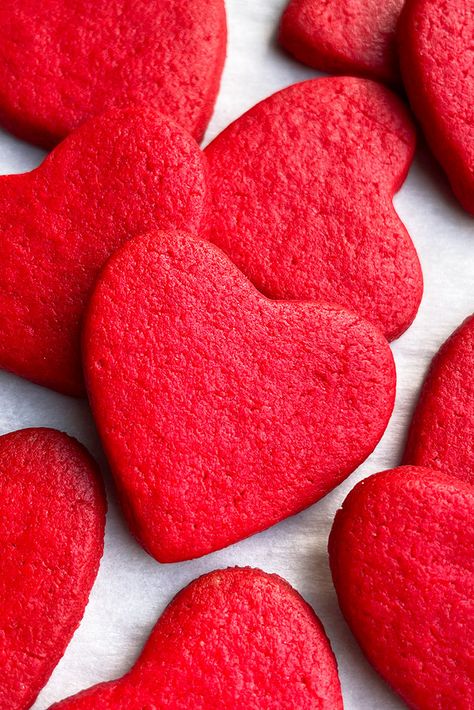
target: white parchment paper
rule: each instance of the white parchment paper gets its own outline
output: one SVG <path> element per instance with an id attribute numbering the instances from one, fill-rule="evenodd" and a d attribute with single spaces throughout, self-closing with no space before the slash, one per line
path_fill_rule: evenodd
<path id="1" fill-rule="evenodd" d="M 118 512 L 112 487 L 108 485 L 109 507 L 104 558 L 83 621 L 57 668 L 35 704 L 35 710 L 45 710 L 53 702 L 94 684 L 122 675 L 135 660 L 159 615 L 176 592 L 203 572 L 231 565 L 250 565 L 281 574 L 312 604 L 325 626 L 338 659 L 346 710 L 393 710 L 404 706 L 365 661 L 339 612 L 328 569 L 326 550 L 327 539 L 334 513 L 350 489 L 363 477 L 398 464 L 410 416 L 427 364 L 445 338 L 474 308 L 474 221 L 455 203 L 445 179 L 422 144 L 407 181 L 396 200 L 396 207 L 407 226 L 418 249 L 425 277 L 425 295 L 416 322 L 393 346 L 398 372 L 398 391 L 395 411 L 385 436 L 373 455 L 346 482 L 309 510 L 239 544 L 196 561 L 162 566 L 146 555 L 130 536 Z M 280 52 L 275 43 L 275 31 L 285 0 L 227 0 L 229 30 L 228 56 L 221 92 L 206 142 L 253 104 L 284 86 L 317 75 Z M 0 371 L 0 433 L 31 426 L 51 426 L 64 430 L 84 443 L 105 465 L 87 404 L 57 394 Z M 3 133 L 0 137 L 0 173 L 24 172 L 39 163 L 44 153 Z"/>

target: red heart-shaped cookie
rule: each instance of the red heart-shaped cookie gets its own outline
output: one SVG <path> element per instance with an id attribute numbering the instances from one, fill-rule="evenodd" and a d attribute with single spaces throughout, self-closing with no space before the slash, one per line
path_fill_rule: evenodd
<path id="1" fill-rule="evenodd" d="M 105 498 L 96 465 L 83 447 L 63 433 L 49 429 L 26 429 L 0 437 L 0 705 L 3 710 L 23 710 L 29 708 L 63 654 L 83 615 L 102 555 L 105 519 Z"/>
<path id="2" fill-rule="evenodd" d="M 80 355 L 80 324 L 85 302 L 97 274 L 111 253 L 129 237 L 158 224 L 163 227 L 199 231 L 205 218 L 207 196 L 205 159 L 195 141 L 184 131 L 151 110 L 139 109 L 116 109 L 90 121 L 59 145 L 39 168 L 28 174 L 0 177 L 0 366 L 24 377 L 68 394 L 83 394 L 83 386 Z"/>
<path id="3" fill-rule="evenodd" d="M 200 556 L 253 534 L 314 503 L 351 473 L 372 451 L 384 431 L 393 407 L 395 375 L 392 355 L 385 339 L 371 324 L 337 306 L 297 302 L 273 302 L 263 297 L 217 247 L 189 235 L 155 233 L 132 240 L 114 255 L 99 278 L 89 306 L 84 333 L 84 366 L 92 408 L 132 531 L 148 552 L 162 562 L 172 562 Z"/>
<path id="4" fill-rule="evenodd" d="M 398 32 L 400 59 L 404 83 L 413 109 L 419 119 L 431 148 L 447 174 L 454 192 L 465 209 L 474 214 L 474 136 L 472 128 L 474 121 L 474 66 L 472 54 L 472 46 L 474 34 L 474 7 L 471 0 L 413 0 L 408 0 L 401 15 Z"/>
<path id="5" fill-rule="evenodd" d="M 280 43 L 299 60 L 322 71 L 360 75 L 394 84 L 400 82 L 398 60 L 396 48 L 396 26 L 404 0 L 314 0 L 291 0 L 282 17 L 279 36 Z"/>
<path id="6" fill-rule="evenodd" d="M 210 181 L 214 210 L 209 239 L 222 248 L 262 292 L 274 298 L 335 302 L 356 311 L 380 327 L 389 339 L 399 336 L 411 323 L 418 309 L 423 289 L 421 269 L 412 241 L 393 208 L 392 197 L 405 178 L 415 148 L 415 132 L 405 108 L 389 90 L 370 81 L 353 78 L 331 78 L 309 81 L 289 87 L 262 102 L 241 117 L 216 138 L 205 151 L 210 164 Z"/>
<path id="7" fill-rule="evenodd" d="M 474 482 L 474 317 L 473 315 L 460 326 L 444 344 L 433 360 L 424 384 L 411 426 L 404 458 L 405 463 L 414 464 L 440 470 L 470 483 Z"/>
<path id="8" fill-rule="evenodd" d="M 474 668 L 472 658 L 472 639 L 474 635 L 474 490 L 466 483 L 424 468 L 403 467 L 375 475 L 359 483 L 348 496 L 336 516 L 329 542 L 331 569 L 342 612 L 368 659 L 385 679 L 404 699 L 410 707 L 419 710 L 470 710 L 474 704 Z"/>
<path id="9" fill-rule="evenodd" d="M 0 121 L 23 139 L 51 147 L 87 119 L 108 109 L 138 103 L 164 113 L 199 139 L 203 136 L 217 95 L 226 52 L 226 22 L 224 0 L 78 0 L 3 0 L 0 7 Z"/>
<path id="10" fill-rule="evenodd" d="M 282 710 L 342 710 L 343 705 L 336 661 L 322 626 L 312 610 L 289 584 L 277 576 L 253 569 L 230 568 L 213 572 L 196 580 L 178 594 L 165 611 L 155 627 L 138 661 L 129 673 L 119 680 L 99 685 L 53 706 L 54 710 L 134 710 L 149 708 L 180 710 L 262 710 L 267 707 Z"/>

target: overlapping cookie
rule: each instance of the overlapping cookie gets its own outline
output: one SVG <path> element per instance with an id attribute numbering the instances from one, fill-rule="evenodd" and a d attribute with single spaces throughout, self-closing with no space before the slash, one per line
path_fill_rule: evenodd
<path id="1" fill-rule="evenodd" d="M 91 405 L 131 530 L 149 553 L 165 563 L 198 557 L 249 536 L 312 504 L 337 485 L 367 457 L 382 436 L 393 407 L 395 380 L 393 358 L 384 336 L 368 322 L 338 306 L 297 302 L 275 302 L 263 297 L 219 249 L 205 241 L 183 234 L 154 233 L 131 240 L 111 258 L 98 280 L 86 316 L 84 334 L 84 367 Z"/>
<path id="2" fill-rule="evenodd" d="M 95 464 L 82 446 L 62 433 L 49 429 L 26 429 L 0 437 L 0 667 L 0 707 L 5 710 L 24 710 L 30 707 L 64 652 L 83 615 L 102 555 L 105 519 L 105 500 L 103 490 Z"/>
<path id="3" fill-rule="evenodd" d="M 205 160 L 197 144 L 185 131 L 152 110 L 131 108 L 122 110 L 114 109 L 88 122 L 57 147 L 39 168 L 28 174 L 0 177 L 0 367 L 67 394 L 79 395 L 84 393 L 80 355 L 80 328 L 84 307 L 95 278 L 108 257 L 129 237 L 155 226 L 199 231 L 206 217 L 207 195 Z"/>
<path id="4" fill-rule="evenodd" d="M 95 0 L 3 0 L 0 6 L 0 121 L 17 136 L 50 148 L 89 118 L 111 108 L 138 103 L 166 114 L 198 139 L 202 137 L 211 115 L 218 91 L 226 50 L 226 20 L 223 0 Z"/>
<path id="5" fill-rule="evenodd" d="M 299 60 L 322 71 L 359 75 L 397 85 L 400 81 L 396 42 L 396 26 L 404 0 L 317 0 L 291 0 L 282 17 L 279 34 L 280 43 Z"/>
<path id="6" fill-rule="evenodd" d="M 149 708 L 192 710 L 268 708 L 311 710 L 342 710 L 343 705 L 336 661 L 322 626 L 312 610 L 289 584 L 279 577 L 249 568 L 231 568 L 213 572 L 196 580 L 178 594 L 159 619 L 139 659 L 130 672 L 118 680 L 102 684 L 52 706 L 56 710 L 139 710 Z"/>
<path id="7" fill-rule="evenodd" d="M 391 686 L 413 710 L 445 710 L 449 708 L 469 709 L 474 701 L 472 642 L 474 631 L 474 529 L 472 523 L 474 512 L 474 489 L 465 482 L 425 468 L 409 466 L 377 474 L 359 483 L 349 495 L 336 516 L 329 543 L 331 569 L 342 612 L 368 659 Z"/>
<path id="8" fill-rule="evenodd" d="M 391 339 L 398 337 L 411 323 L 418 309 L 423 289 L 421 269 L 413 243 L 393 207 L 392 198 L 403 182 L 412 159 L 415 146 L 414 128 L 404 106 L 389 90 L 373 82 L 355 78 L 329 78 L 309 81 L 291 86 L 260 103 L 232 124 L 211 143 L 205 151 L 210 165 L 210 181 L 214 212 L 208 237 L 224 251 L 263 293 L 274 298 L 323 301 L 339 303 L 372 321 Z"/>
<path id="9" fill-rule="evenodd" d="M 470 316 L 444 344 L 432 362 L 420 395 L 411 426 L 404 458 L 405 462 L 439 470 L 473 484 L 474 478 L 474 316 Z"/>

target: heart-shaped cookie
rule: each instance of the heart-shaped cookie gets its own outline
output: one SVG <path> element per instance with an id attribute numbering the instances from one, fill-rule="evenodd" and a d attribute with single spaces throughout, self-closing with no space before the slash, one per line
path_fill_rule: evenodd
<path id="1" fill-rule="evenodd" d="M 368 658 L 377 670 L 410 707 L 417 710 L 468 710 L 474 706 L 474 669 L 472 659 L 472 640 L 474 636 L 474 489 L 466 483 L 428 469 L 408 466 L 377 474 L 359 483 L 348 496 L 336 516 L 329 542 L 330 564 L 341 609 L 351 629 Z"/>
<path id="2" fill-rule="evenodd" d="M 247 568 L 231 568 L 213 572 L 196 580 L 178 594 L 165 611 L 155 627 L 138 661 L 129 673 L 119 680 L 99 685 L 53 706 L 54 710 L 138 710 L 151 708 L 177 710 L 263 710 L 269 708 L 284 710 L 342 710 L 343 706 L 336 662 L 323 628 L 313 611 L 290 585 L 278 576 Z"/>
<path id="3" fill-rule="evenodd" d="M 83 615 L 102 555 L 105 519 L 105 501 L 103 489 L 96 466 L 84 448 L 66 435 L 52 429 L 26 429 L 0 437 L 0 707 L 4 710 L 23 710 L 29 708 L 63 654 Z"/>
<path id="4" fill-rule="evenodd" d="M 404 0 L 321 0 L 291 0 L 282 17 L 279 36 L 280 43 L 294 56 L 304 63 L 323 71 L 345 74 L 355 74 L 398 85 L 400 81 L 398 60 L 396 48 L 396 26 Z"/>
<path id="5" fill-rule="evenodd" d="M 152 110 L 138 109 L 117 109 L 91 120 L 57 147 L 39 168 L 28 174 L 0 177 L 0 366 L 22 376 L 65 393 L 77 395 L 84 393 L 80 355 L 80 324 L 86 299 L 97 274 L 111 253 L 129 237 L 155 226 L 200 231 L 206 212 L 206 170 L 205 159 L 197 144 L 187 133 Z"/>
<path id="6" fill-rule="evenodd" d="M 241 117 L 216 138 L 205 151 L 210 164 L 210 183 L 215 212 L 208 238 L 225 251 L 262 292 L 274 298 L 336 302 L 359 313 L 381 328 L 389 340 L 399 336 L 411 323 L 418 309 L 423 289 L 421 269 L 413 243 L 393 208 L 392 197 L 403 181 L 411 162 L 415 145 L 414 129 L 404 106 L 388 89 L 367 80 L 352 78 L 328 78 L 308 81 L 289 87 L 262 102 Z"/>
<path id="7" fill-rule="evenodd" d="M 113 256 L 99 278 L 89 306 L 84 329 L 84 367 L 92 408 L 132 531 L 148 552 L 162 562 L 172 562 L 200 556 L 253 534 L 314 503 L 351 473 L 372 451 L 384 431 L 393 407 L 395 380 L 393 359 L 386 340 L 371 324 L 337 306 L 297 302 L 274 302 L 264 298 L 218 248 L 189 235 L 155 233 L 132 240 Z"/>
<path id="8" fill-rule="evenodd" d="M 472 43 L 474 35 L 474 7 L 471 0 L 429 0 L 407 0 L 401 16 L 398 31 L 400 60 L 404 83 L 413 109 L 419 120 L 432 150 L 447 174 L 454 192 L 465 209 L 474 214 L 474 136 L 472 128 L 474 121 L 474 66 L 472 54 Z"/>
<path id="9" fill-rule="evenodd" d="M 473 315 L 460 326 L 444 344 L 434 359 L 428 372 L 412 422 L 404 458 L 405 463 L 423 466 L 442 471 L 470 483 L 474 482 L 474 317 Z"/>
<path id="10" fill-rule="evenodd" d="M 0 120 L 10 130 L 25 139 L 50 148 L 87 119 L 108 109 L 138 103 L 164 113 L 199 139 L 203 136 L 217 95 L 226 52 L 226 20 L 223 0 L 45 0 L 3 0 L 0 7 Z"/>

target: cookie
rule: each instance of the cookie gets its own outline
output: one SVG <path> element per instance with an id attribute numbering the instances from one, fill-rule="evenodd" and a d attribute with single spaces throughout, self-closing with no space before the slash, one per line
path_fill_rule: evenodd
<path id="1" fill-rule="evenodd" d="M 279 41 L 288 52 L 304 63 L 329 73 L 354 74 L 393 84 L 400 84 L 400 78 L 396 44 L 396 25 L 405 0 L 387 0 L 382 3 L 377 0 L 295 0 L 291 0 L 282 18 L 279 33 Z"/>
<path id="2" fill-rule="evenodd" d="M 204 555 L 262 530 L 316 502 L 354 470 L 372 451 L 384 431 L 393 407 L 395 376 L 392 354 L 384 337 L 369 323 L 337 306 L 295 302 L 273 302 L 262 296 L 221 251 L 209 243 L 189 235 L 154 233 L 132 240 L 112 257 L 98 280 L 86 316 L 83 341 L 84 367 L 92 409 L 132 532 L 149 553 L 162 562 L 174 562 Z"/>
<path id="3" fill-rule="evenodd" d="M 352 631 L 370 662 L 411 708 L 418 710 L 468 709 L 474 705 L 474 691 L 472 657 L 472 638 L 474 634 L 474 530 L 472 524 L 474 509 L 474 490 L 468 484 L 432 470 L 410 466 L 379 473 L 359 483 L 348 496 L 336 516 L 329 542 L 330 565 L 341 609 Z"/>
<path id="4" fill-rule="evenodd" d="M 397 338 L 411 323 L 420 303 L 423 287 L 421 269 L 413 243 L 393 207 L 392 198 L 404 180 L 413 156 L 415 145 L 414 128 L 403 105 L 389 90 L 368 80 L 353 78 L 326 78 L 296 84 L 272 96 L 250 110 L 219 135 L 205 151 L 210 164 L 210 182 L 214 211 L 208 237 L 225 252 L 262 292 L 273 298 L 336 302 L 359 313 L 381 328 L 389 339 Z"/>
<path id="5" fill-rule="evenodd" d="M 474 141 L 472 127 L 474 120 L 474 68 L 472 60 L 472 38 L 474 34 L 474 10 L 471 0 L 451 0 L 448 4 L 442 0 L 408 0 L 401 15 L 398 32 L 400 61 L 404 83 L 413 109 L 417 116 L 432 150 L 445 171 L 456 196 L 465 209 L 474 214 Z"/>
<path id="6" fill-rule="evenodd" d="M 0 708 L 7 710 L 24 710 L 31 706 L 63 654 L 83 615 L 102 555 L 106 506 L 102 484 L 95 464 L 84 448 L 66 435 L 52 429 L 25 429 L 0 437 L 0 669 Z"/>
<path id="7" fill-rule="evenodd" d="M 425 381 L 411 425 L 404 460 L 407 463 L 433 468 L 459 478 L 468 483 L 474 484 L 474 391 L 474 316 L 470 316 L 444 344 L 433 360 Z"/>
<path id="8" fill-rule="evenodd" d="M 208 710 L 214 709 L 243 710 L 267 708 L 310 710 L 342 710 L 343 706 L 336 661 L 322 625 L 310 607 L 294 589 L 280 577 L 249 568 L 231 568 L 215 571 L 196 580 L 178 594 L 159 619 L 140 657 L 130 672 L 121 679 L 99 685 L 53 706 L 54 710 L 136 710 L 147 707 L 178 710 Z"/>
<path id="9" fill-rule="evenodd" d="M 197 144 L 187 133 L 152 110 L 140 109 L 114 109 L 99 117 L 91 120 L 57 147 L 39 168 L 28 174 L 0 177 L 0 367 L 66 394 L 79 395 L 84 393 L 80 352 L 80 325 L 85 302 L 97 274 L 110 254 L 127 239 L 154 226 L 199 231 L 206 216 L 207 196 L 205 159 Z"/>
<path id="10" fill-rule="evenodd" d="M 131 104 L 142 104 L 168 116 L 199 139 L 203 136 L 217 95 L 226 52 L 226 20 L 223 0 L 96 0 L 92 3 L 88 0 L 4 0 L 0 6 L 0 122 L 20 138 L 51 148 L 86 120 L 111 108 L 124 108 Z"/>

